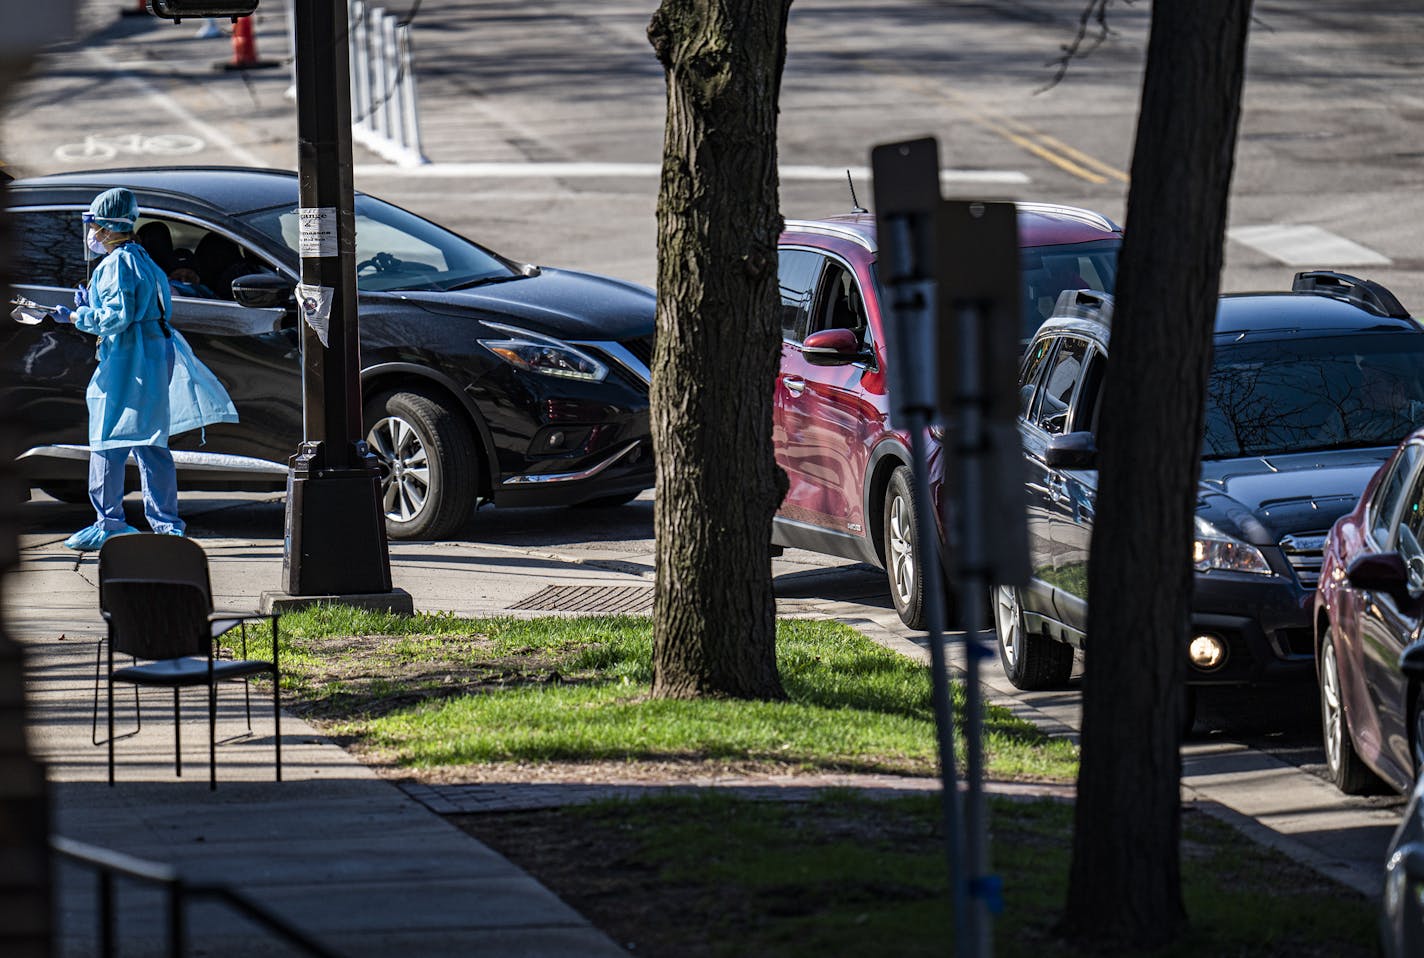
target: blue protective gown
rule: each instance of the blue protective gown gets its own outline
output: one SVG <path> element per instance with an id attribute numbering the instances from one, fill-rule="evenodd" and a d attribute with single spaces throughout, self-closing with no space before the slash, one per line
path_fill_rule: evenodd
<path id="1" fill-rule="evenodd" d="M 89 446 L 92 451 L 139 446 L 167 446 L 170 435 L 217 422 L 237 422 L 237 412 L 222 385 L 194 355 L 183 339 L 170 328 L 167 336 L 159 319 L 173 315 L 169 280 L 140 244 L 132 241 L 111 251 L 97 266 L 89 287 L 89 305 L 73 311 L 74 326 L 99 338 L 98 365 L 85 392 L 89 413 Z"/>

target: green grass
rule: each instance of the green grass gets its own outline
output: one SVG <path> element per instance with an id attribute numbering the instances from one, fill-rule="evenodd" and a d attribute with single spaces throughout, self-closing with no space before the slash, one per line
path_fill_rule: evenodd
<path id="1" fill-rule="evenodd" d="M 936 748 L 927 669 L 866 639 L 848 627 L 829 621 L 785 620 L 778 625 L 778 662 L 788 701 L 769 702 L 729 700 L 651 700 L 651 624 L 640 617 L 463 620 L 449 615 L 392 616 L 338 607 L 318 607 L 281 618 L 283 686 L 300 708 L 334 734 L 351 738 L 378 761 L 418 768 L 498 762 L 702 762 L 810 770 L 884 771 L 930 776 L 936 770 Z M 999 778 L 1070 781 L 1076 774 L 1077 749 L 992 706 L 985 720 L 989 775 Z M 252 653 L 265 655 L 271 640 L 252 629 Z M 957 725 L 962 723 L 962 688 L 954 687 Z"/>
<path id="2" fill-rule="evenodd" d="M 952 928 L 937 797 L 876 801 L 835 793 L 809 803 L 750 802 L 716 794 L 604 804 L 519 816 L 467 816 L 460 824 L 507 853 L 621 941 L 643 941 L 639 953 L 820 958 L 827 955 L 944 955 L 951 952 Z M 1187 811 L 1183 820 L 1183 891 L 1190 926 L 1180 942 L 1149 954 L 1166 958 L 1209 956 L 1367 956 L 1373 954 L 1374 910 L 1369 901 L 1254 843 L 1202 813 Z M 996 919 L 996 954 L 1004 958 L 1059 958 L 1082 953 L 1051 933 L 1066 898 L 1073 808 L 1063 802 L 990 799 L 993 870 L 1003 878 L 1004 911 Z M 542 850 L 551 834 L 577 835 L 582 855 L 575 865 L 562 865 Z M 675 903 L 674 918 L 659 922 L 664 897 Z M 646 902 L 649 906 L 629 915 L 626 902 Z"/>

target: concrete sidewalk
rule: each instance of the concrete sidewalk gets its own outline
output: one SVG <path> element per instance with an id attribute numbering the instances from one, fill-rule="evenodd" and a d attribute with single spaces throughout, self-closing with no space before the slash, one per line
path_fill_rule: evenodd
<path id="1" fill-rule="evenodd" d="M 594 956 L 625 953 L 539 883 L 375 774 L 299 719 L 282 717 L 284 783 L 274 784 L 271 698 L 254 696 L 252 733 L 247 733 L 238 686 L 220 690 L 218 790 L 208 791 L 206 730 L 200 693 L 185 692 L 183 777 L 174 778 L 172 703 L 166 692 L 144 691 L 141 732 L 117 742 L 117 787 L 106 786 L 106 750 L 90 743 L 96 643 L 102 633 L 96 599 L 96 559 L 91 555 L 78 562 L 55 535 L 25 536 L 20 567 L 6 584 L 9 631 L 26 647 L 34 748 L 49 766 L 56 834 L 178 867 L 188 878 L 226 882 L 343 954 Z M 578 586 L 639 584 L 638 576 L 480 547 L 423 545 L 393 547 L 394 578 L 416 596 L 417 607 L 475 614 L 496 611 L 551 584 Z M 281 540 L 204 540 L 219 608 L 253 609 L 262 590 L 274 588 L 281 572 Z M 287 947 L 225 908 L 205 904 L 192 909 L 189 925 L 194 955 L 289 954 Z M 59 870 L 62 955 L 84 955 L 95 951 L 94 880 L 73 865 Z M 123 954 L 154 954 L 162 949 L 158 893 L 120 884 Z M 134 729 L 133 695 L 121 688 L 116 697 L 119 733 Z"/>

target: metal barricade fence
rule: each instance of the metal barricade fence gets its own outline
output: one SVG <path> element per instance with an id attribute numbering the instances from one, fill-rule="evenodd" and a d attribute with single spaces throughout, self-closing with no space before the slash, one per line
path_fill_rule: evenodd
<path id="1" fill-rule="evenodd" d="M 411 24 L 400 22 L 383 8 L 371 6 L 361 0 L 349 0 L 348 21 L 350 25 L 351 94 L 354 140 L 386 159 L 404 167 L 429 163 L 421 148 L 418 100 L 411 42 Z"/>

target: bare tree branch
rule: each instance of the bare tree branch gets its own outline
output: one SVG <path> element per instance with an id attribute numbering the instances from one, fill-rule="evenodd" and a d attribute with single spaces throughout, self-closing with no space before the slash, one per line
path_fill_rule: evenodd
<path id="1" fill-rule="evenodd" d="M 1055 87 L 1066 75 L 1073 60 L 1090 55 L 1115 33 L 1108 22 L 1108 9 L 1114 0 L 1089 0 L 1079 18 L 1077 29 L 1073 39 L 1060 47 L 1061 55 L 1045 64 L 1057 67 L 1051 79 L 1034 93 L 1043 93 Z M 1135 0 L 1122 0 L 1130 5 Z M 1090 23 L 1096 27 L 1090 28 Z"/>

